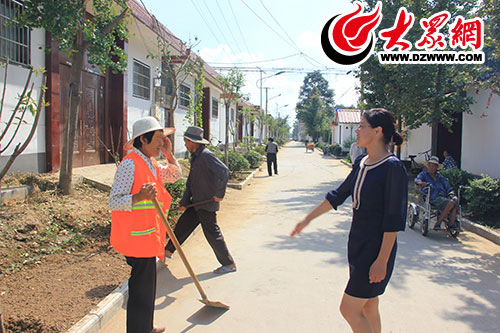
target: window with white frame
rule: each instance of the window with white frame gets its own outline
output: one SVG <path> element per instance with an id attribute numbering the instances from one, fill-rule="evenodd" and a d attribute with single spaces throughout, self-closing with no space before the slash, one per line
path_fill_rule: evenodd
<path id="1" fill-rule="evenodd" d="M 14 18 L 22 11 L 22 2 L 13 0 L 1 0 L 0 13 L 0 57 L 4 59 L 9 58 L 9 61 L 20 64 L 30 65 L 30 29 L 27 27 L 18 25 Z"/>
<path id="2" fill-rule="evenodd" d="M 212 117 L 213 117 L 217 118 L 218 116 L 218 112 L 219 104 L 217 100 L 218 99 L 213 98 L 212 101 Z"/>
<path id="3" fill-rule="evenodd" d="M 191 89 L 189 86 L 182 84 L 181 84 L 179 88 L 179 105 L 183 107 L 188 108 L 190 104 L 191 98 Z"/>
<path id="4" fill-rule="evenodd" d="M 151 71 L 149 66 L 133 58 L 133 96 L 136 97 L 150 100 L 151 78 Z"/>

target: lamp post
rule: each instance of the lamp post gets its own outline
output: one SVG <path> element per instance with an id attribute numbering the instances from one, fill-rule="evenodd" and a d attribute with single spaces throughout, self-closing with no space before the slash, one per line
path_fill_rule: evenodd
<path id="1" fill-rule="evenodd" d="M 277 103 L 276 104 L 276 108 L 277 118 L 279 118 L 279 108 L 284 108 L 288 106 L 290 105 L 288 104 L 286 104 L 282 106 L 278 106 L 280 105 Z"/>
<path id="2" fill-rule="evenodd" d="M 265 79 L 285 73 L 285 71 L 278 71 L 278 72 L 268 76 L 264 77 L 262 77 L 263 70 L 260 70 L 260 79 L 256 81 L 256 85 L 260 92 L 260 111 L 264 110 L 263 109 L 262 106 L 262 89 L 263 89 L 262 85 L 262 81 Z M 266 105 L 265 116 L 267 116 L 267 97 L 266 100 Z M 263 139 L 263 129 L 260 133 L 262 138 L 260 139 Z M 267 88 L 266 90 L 266 97 L 267 95 Z M 260 84 L 257 83 L 261 82 L 260 83 Z M 264 127 L 262 127 L 263 128 L 264 130 Z"/>

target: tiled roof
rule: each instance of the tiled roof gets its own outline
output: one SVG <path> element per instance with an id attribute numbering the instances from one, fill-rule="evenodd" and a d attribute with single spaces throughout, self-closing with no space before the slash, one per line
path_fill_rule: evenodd
<path id="1" fill-rule="evenodd" d="M 178 38 L 167 28 L 151 14 L 139 3 L 135 0 L 128 0 L 128 5 L 132 11 L 134 17 L 160 36 L 169 43 L 177 50 L 180 52 L 185 52 L 186 48 L 182 43 L 182 41 Z M 220 75 L 211 67 L 205 63 L 204 66 L 205 73 L 210 75 L 214 80 Z M 193 57 L 194 60 L 194 54 Z"/>
<path id="2" fill-rule="evenodd" d="M 336 112 L 335 122 L 336 124 L 343 123 L 356 123 L 354 124 L 360 123 L 361 119 L 362 110 L 354 109 L 338 109 Z"/>

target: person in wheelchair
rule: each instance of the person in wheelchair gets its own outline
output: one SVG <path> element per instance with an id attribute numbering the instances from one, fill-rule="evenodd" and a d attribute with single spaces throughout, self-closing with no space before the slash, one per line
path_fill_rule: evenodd
<path id="1" fill-rule="evenodd" d="M 439 162 L 438 157 L 432 156 L 429 160 L 425 162 L 427 169 L 419 173 L 415 179 L 414 182 L 423 189 L 431 184 L 429 201 L 432 207 L 437 209 L 440 213 L 437 221 L 434 227 L 434 230 L 440 230 L 442 221 L 447 217 L 449 221 L 448 228 L 453 229 L 459 228 L 456 222 L 458 202 L 458 200 L 453 190 L 445 177 L 437 173 L 438 169 L 444 168 Z M 428 191 L 424 191 L 424 195 L 426 195 Z"/>

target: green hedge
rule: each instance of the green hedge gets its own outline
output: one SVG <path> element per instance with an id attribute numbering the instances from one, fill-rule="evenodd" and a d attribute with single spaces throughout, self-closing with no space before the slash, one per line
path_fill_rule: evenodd
<path id="1" fill-rule="evenodd" d="M 464 170 L 461 170 L 457 168 L 453 169 L 443 169 L 438 172 L 445 177 L 448 181 L 450 185 L 456 193 L 458 193 L 458 189 L 460 185 L 463 185 L 468 186 L 469 184 L 475 177 L 474 175 Z"/>
<path id="2" fill-rule="evenodd" d="M 496 178 L 493 178 L 487 175 L 483 174 L 481 178 L 470 181 L 469 185 L 471 188 L 465 191 L 464 196 L 467 202 L 466 209 L 472 214 L 474 218 L 483 219 L 487 220 L 482 223 L 494 226 L 496 223 L 491 220 L 500 217 L 500 180 Z"/>
<path id="3" fill-rule="evenodd" d="M 249 163 L 249 164 L 251 168 L 256 168 L 262 163 L 264 159 L 262 155 L 258 152 L 254 150 L 244 154 L 244 156 Z"/>
<path id="4" fill-rule="evenodd" d="M 185 186 L 186 186 L 185 182 L 183 179 L 179 179 L 174 183 L 164 183 L 165 187 L 169 193 L 172 197 L 172 201 L 169 213 L 169 219 L 173 218 L 179 214 L 178 209 L 179 203 L 182 197 L 185 190 Z"/>

